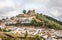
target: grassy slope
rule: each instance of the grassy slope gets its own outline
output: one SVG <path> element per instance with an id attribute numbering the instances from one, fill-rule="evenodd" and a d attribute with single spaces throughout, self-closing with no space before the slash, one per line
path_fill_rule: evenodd
<path id="1" fill-rule="evenodd" d="M 45 16 L 40 14 L 37 14 L 37 18 L 40 20 L 41 20 L 46 24 L 48 24 L 46 26 L 50 28 L 58 29 L 62 29 L 62 25 L 55 21 L 51 19 L 51 20 Z M 51 18 L 51 17 L 50 16 L 50 18 Z"/>
<path id="2" fill-rule="evenodd" d="M 29 26 L 33 25 L 38 26 L 42 26 L 55 29 L 61 29 L 62 31 L 62 27 L 61 22 L 60 22 L 53 18 L 45 15 L 39 14 L 35 14 L 31 15 L 27 14 L 21 14 L 23 15 L 19 14 L 21 15 L 17 15 L 17 17 L 33 17 L 34 22 L 33 20 L 31 24 L 27 24 L 24 26 L 29 25 L 27 26 L 31 25 Z M 19 24 L 18 23 L 18 25 L 19 25 Z"/>

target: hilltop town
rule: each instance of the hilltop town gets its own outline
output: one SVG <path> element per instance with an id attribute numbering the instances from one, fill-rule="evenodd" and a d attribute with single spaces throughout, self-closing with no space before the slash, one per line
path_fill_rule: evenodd
<path id="1" fill-rule="evenodd" d="M 5 40 L 6 39 L 6 40 L 62 40 L 62 30 L 58 30 L 58 29 L 62 29 L 62 27 L 61 27 L 62 25 L 50 20 L 46 19 L 46 17 L 44 15 L 35 12 L 35 10 L 28 10 L 28 12 L 26 12 L 26 10 L 23 10 L 23 13 L 22 14 L 17 15 L 10 18 L 2 19 L 2 20 L 0 20 L 0 38 L 1 40 Z M 41 17 L 43 17 L 42 19 Z M 57 26 L 57 24 L 59 25 Z M 15 37 L 16 39 L 14 39 Z M 40 16 L 42 16 L 40 17 Z M 51 24 L 51 23 L 53 23 Z M 10 38 L 12 38 L 10 39 Z M 41 18 L 41 19 L 40 18 Z M 58 26 L 59 26 L 59 27 Z M 7 38 L 7 39 L 6 38 Z M 31 38 L 31 39 L 30 38 Z"/>

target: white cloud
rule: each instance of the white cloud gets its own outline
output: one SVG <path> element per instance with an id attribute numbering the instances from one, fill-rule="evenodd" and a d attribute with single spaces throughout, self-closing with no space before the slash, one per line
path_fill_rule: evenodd
<path id="1" fill-rule="evenodd" d="M 19 14 L 21 14 L 17 11 L 13 11 L 11 12 L 7 12 L 9 13 L 5 15 L 9 17 L 15 16 Z M 9 14 L 10 14 L 10 15 L 9 16 Z"/>
<path id="2" fill-rule="evenodd" d="M 14 0 L 0 0 L 0 16 L 10 16 L 11 15 L 12 16 L 17 13 L 18 8 L 20 4 L 21 3 L 19 3 Z"/>
<path id="3" fill-rule="evenodd" d="M 8 17 L 13 16 L 14 16 L 20 13 L 20 11 L 22 11 L 24 9 L 29 10 L 30 9 L 34 9 L 38 12 L 40 12 L 44 14 L 49 15 L 55 18 L 55 17 L 59 16 L 59 18 L 61 14 L 62 16 L 62 0 L 0 0 L 0 16 L 10 16 Z"/>
<path id="4" fill-rule="evenodd" d="M 0 8 L 7 7 L 13 7 L 14 8 L 19 7 L 17 6 L 21 4 L 19 3 L 18 3 L 14 0 L 4 0 L 2 1 L 0 0 Z"/>
<path id="5" fill-rule="evenodd" d="M 3 0 L 5 1 L 0 1 L 0 8 L 7 7 L 14 7 L 14 5 L 13 1 L 9 0 Z"/>
<path id="6" fill-rule="evenodd" d="M 61 14 L 57 9 L 53 8 L 51 8 L 50 13 L 54 16 L 56 17 L 61 15 Z"/>

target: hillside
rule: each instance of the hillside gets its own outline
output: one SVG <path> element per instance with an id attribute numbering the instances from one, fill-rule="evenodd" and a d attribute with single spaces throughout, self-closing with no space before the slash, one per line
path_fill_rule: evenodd
<path id="1" fill-rule="evenodd" d="M 61 31 L 62 30 L 62 25 L 61 25 L 62 23 L 59 21 L 51 17 L 46 15 L 43 15 L 44 14 L 36 13 L 36 12 L 34 12 L 34 10 L 33 11 L 28 11 L 27 14 L 25 10 L 23 11 L 23 14 L 20 14 L 10 18 L 9 20 L 7 17 L 6 19 L 2 19 L 2 20 L 0 20 L 0 24 L 4 25 L 6 27 L 2 28 L 3 26 L 2 27 L 0 26 L 1 28 L 0 28 L 0 33 L 1 34 L 0 37 L 2 40 L 40 40 L 41 39 L 42 40 L 42 39 L 45 40 L 45 38 L 43 36 L 46 36 L 46 35 L 49 36 L 50 34 L 51 36 L 55 36 L 55 37 L 58 37 L 58 35 L 56 34 L 58 32 L 58 34 L 61 33 L 62 31 Z M 52 33 L 53 35 L 51 35 Z M 4 20 L 2 21 L 2 20 Z M 45 34 L 47 34 L 45 35 Z M 60 34 L 60 35 L 62 35 Z M 44 35 L 42 36 L 42 35 Z M 59 31 L 58 30 L 59 30 Z M 55 33 L 56 32 L 56 33 Z M 41 35 L 41 36 L 40 35 Z M 48 38 L 48 37 L 47 38 Z"/>
<path id="2" fill-rule="evenodd" d="M 44 27 L 54 29 L 61 29 L 62 31 L 62 24 L 61 26 L 62 22 L 59 21 L 49 16 L 38 13 L 35 12 L 35 10 L 29 10 L 27 13 L 26 10 L 23 10 L 23 14 L 16 15 L 16 17 L 14 18 L 12 16 L 12 19 L 18 18 L 16 19 L 18 19 L 16 24 L 12 24 L 12 25 L 19 26 L 29 26 L 40 27 Z"/>
<path id="3" fill-rule="evenodd" d="M 46 27 L 56 29 L 62 29 L 62 24 L 61 26 L 62 23 L 59 21 L 58 21 L 55 19 L 51 17 L 45 15 L 39 14 L 37 14 L 37 18 L 42 21 L 41 24 L 43 21 L 44 27 Z"/>
<path id="4" fill-rule="evenodd" d="M 30 13 L 28 14 L 28 13 L 25 13 L 25 14 L 19 14 L 19 15 L 17 15 L 17 17 L 32 17 L 34 19 L 31 21 L 31 23 L 27 24 L 26 23 L 24 24 L 26 26 L 27 25 L 28 26 L 29 25 L 29 26 L 35 26 L 35 27 L 48 27 L 48 28 L 53 28 L 53 29 L 62 29 L 62 25 L 61 25 L 62 23 L 59 21 L 51 17 L 47 16 L 47 15 L 39 14 L 39 13 Z M 23 25 L 23 24 L 22 25 Z"/>

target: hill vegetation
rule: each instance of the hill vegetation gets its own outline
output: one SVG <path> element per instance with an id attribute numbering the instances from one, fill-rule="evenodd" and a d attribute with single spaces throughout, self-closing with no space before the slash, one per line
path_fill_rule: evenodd
<path id="1" fill-rule="evenodd" d="M 47 27 L 53 29 L 61 29 L 62 31 L 62 22 L 59 21 L 49 16 L 38 13 L 30 13 L 30 11 L 26 12 L 26 10 L 23 10 L 23 12 L 24 14 L 17 15 L 17 17 L 33 17 L 33 19 L 30 24 L 23 24 L 21 25 L 29 26 L 42 27 Z M 29 12 L 29 13 L 28 14 L 28 12 Z M 17 25 L 17 24 L 16 23 L 16 25 Z M 19 25 L 19 24 L 18 23 L 18 25 Z"/>
<path id="2" fill-rule="evenodd" d="M 41 20 L 41 22 L 44 26 L 45 27 L 51 28 L 54 29 L 62 29 L 62 25 L 55 19 L 54 19 L 51 17 L 46 16 L 41 14 L 38 14 L 36 15 L 39 20 Z"/>
<path id="3" fill-rule="evenodd" d="M 11 26 L 15 26 L 19 27 L 18 26 L 22 27 L 25 26 L 23 27 L 27 26 L 29 27 L 30 26 L 39 27 L 50 28 L 51 29 L 62 30 L 62 22 L 59 21 L 49 16 L 44 15 L 39 13 L 36 13 L 35 10 L 31 11 L 29 10 L 27 13 L 26 10 L 23 10 L 23 14 L 16 15 L 15 19 L 16 17 L 19 18 L 32 18 L 31 22 L 29 23 L 22 23 L 24 24 L 19 23 L 13 24 L 8 24 Z M 41 36 L 40 38 L 39 34 L 33 35 L 29 35 L 27 31 L 26 31 L 25 35 L 23 32 L 23 34 L 19 34 L 11 31 L 12 30 L 4 30 L 7 28 L 3 29 L 0 28 L 0 38 L 2 38 L 2 40 L 47 40 Z M 0 20 L 1 23 L 3 21 L 1 20 Z M 43 31 L 42 34 L 45 34 Z M 11 19 L 13 20 L 12 16 Z M 8 19 L 7 17 L 6 19 Z M 3 20 L 5 20 L 4 18 Z M 17 22 L 19 22 L 18 20 Z M 22 33 L 21 31 L 20 33 Z M 24 28 L 24 30 L 25 30 L 25 29 Z M 36 30 L 37 30 L 37 29 L 36 28 Z M 16 30 L 16 32 L 17 32 L 17 31 Z M 31 36 L 32 36 L 32 37 L 31 38 Z"/>

